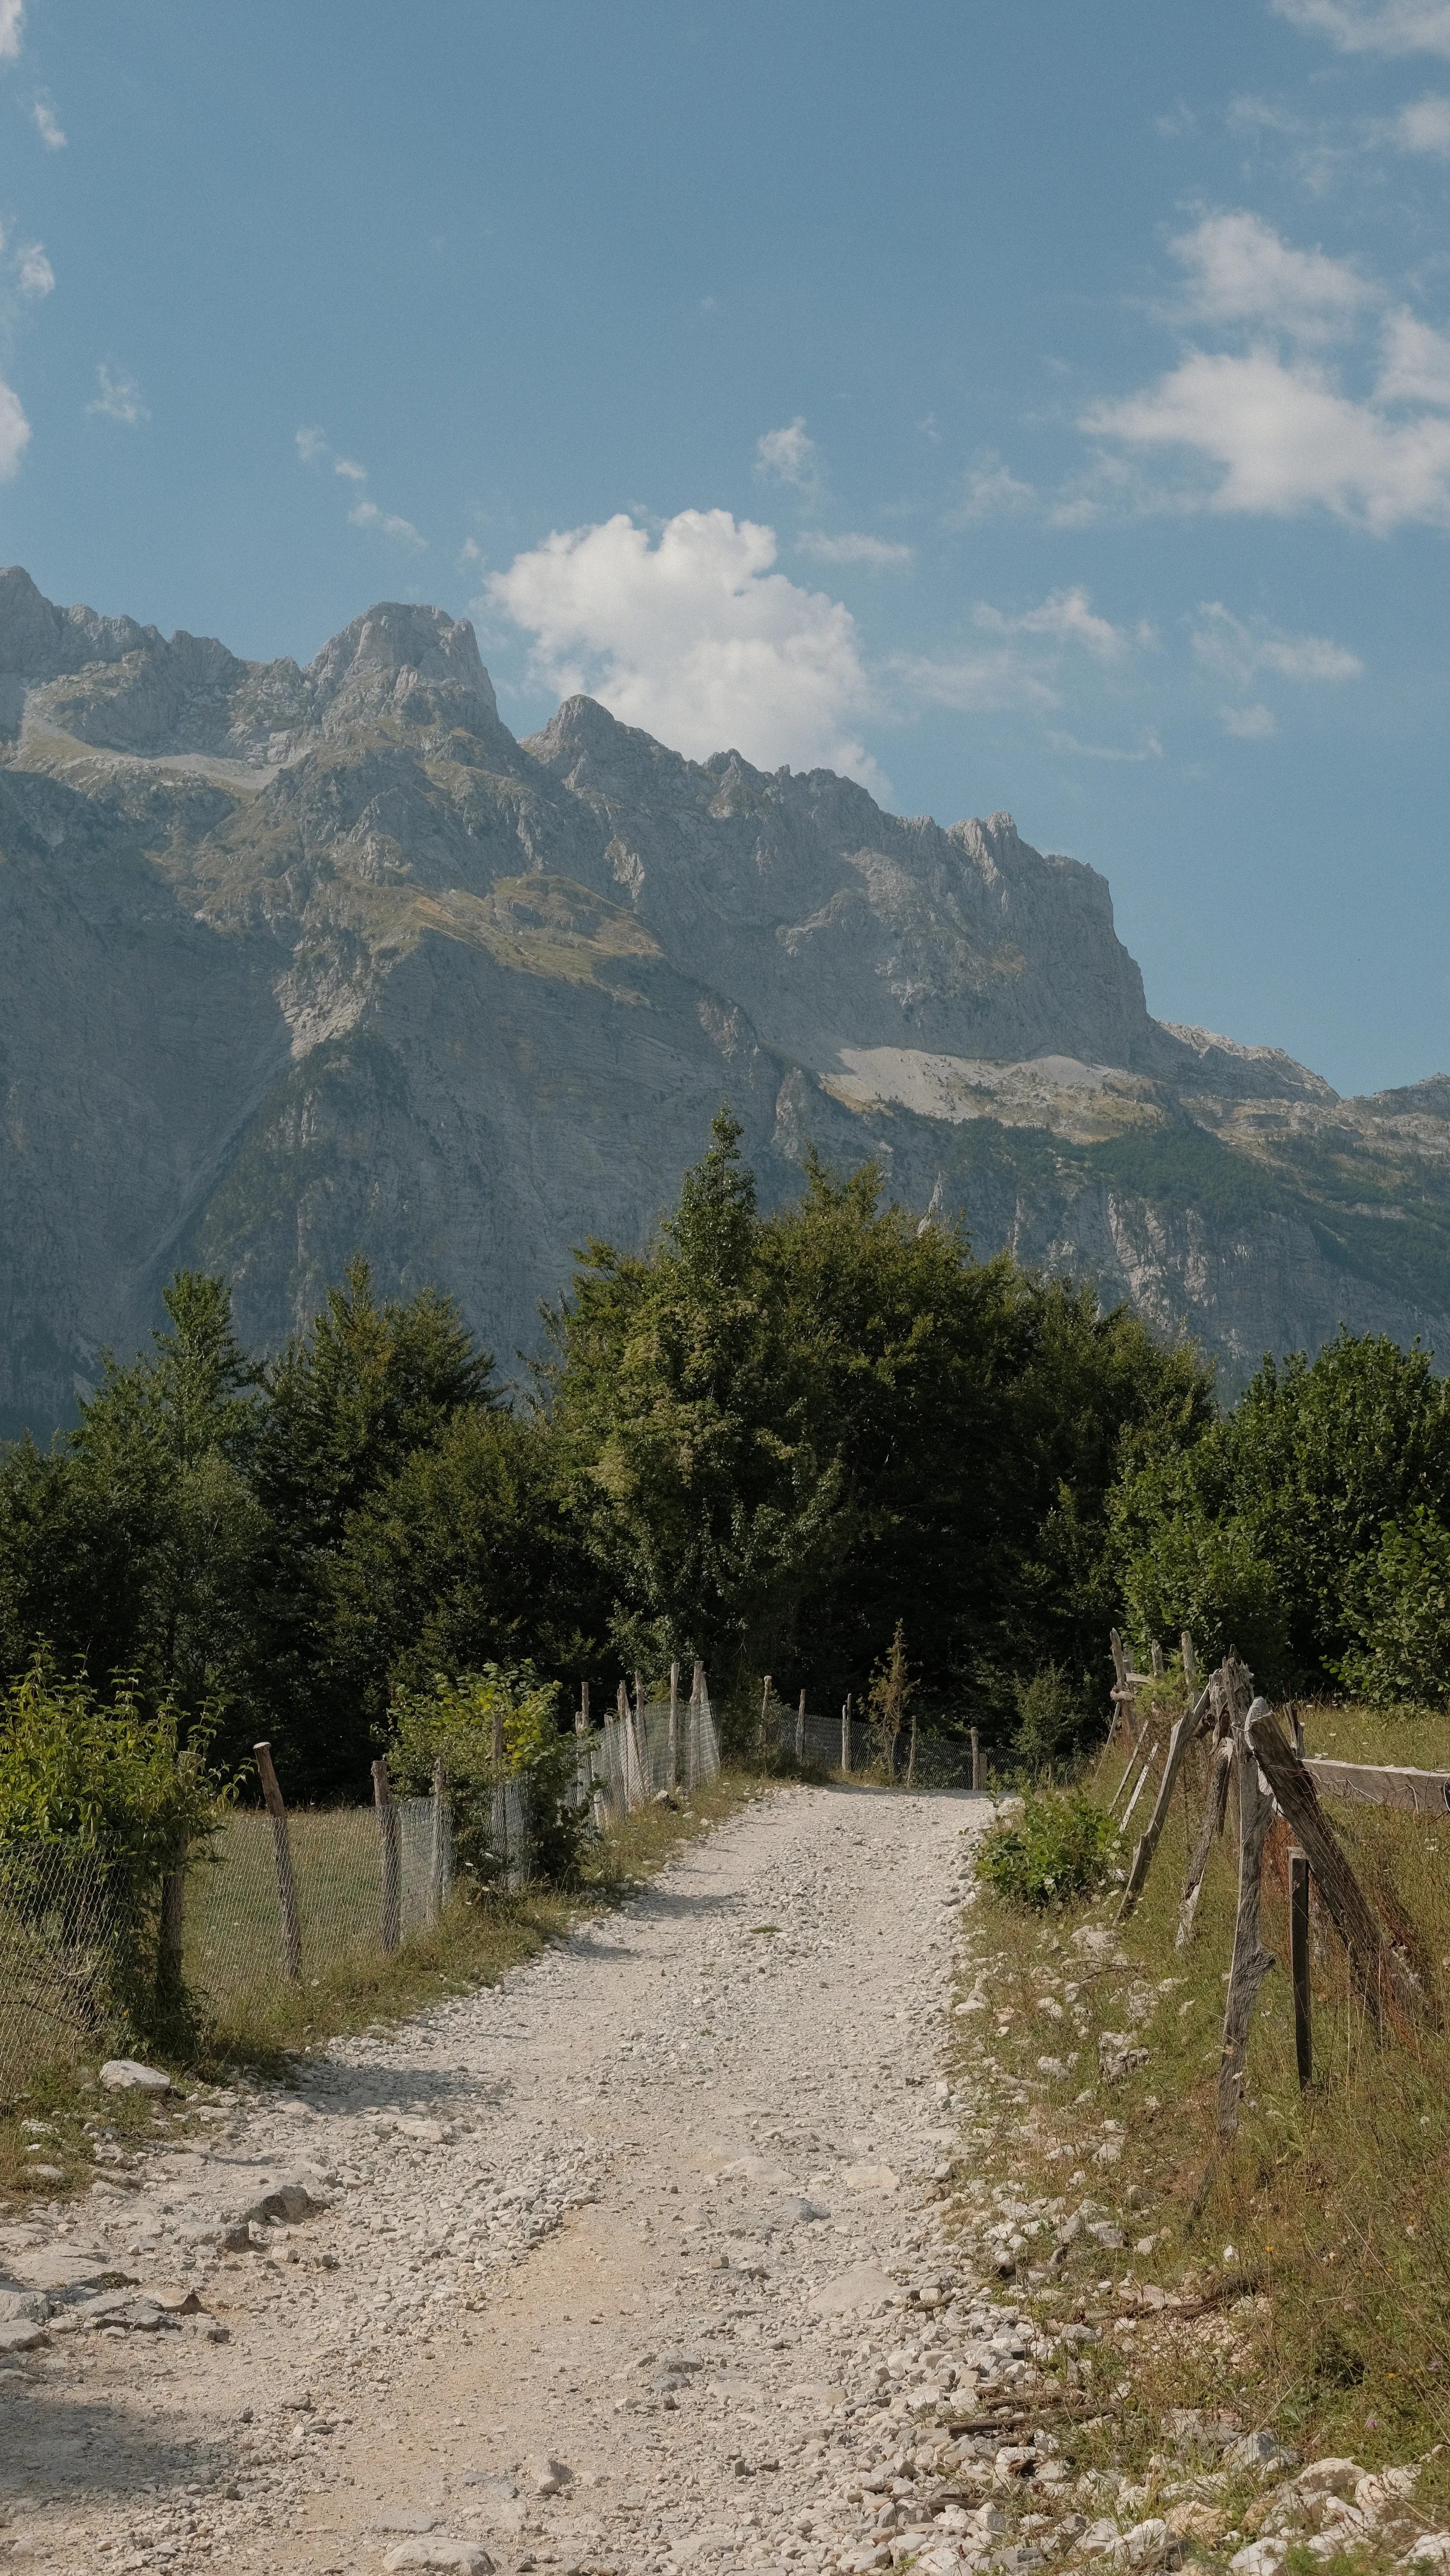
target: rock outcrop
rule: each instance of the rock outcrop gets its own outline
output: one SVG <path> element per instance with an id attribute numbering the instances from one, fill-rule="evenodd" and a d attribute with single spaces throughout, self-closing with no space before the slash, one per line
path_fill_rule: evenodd
<path id="1" fill-rule="evenodd" d="M 199 1261 L 231 1275 L 243 1334 L 275 1347 L 358 1250 L 390 1291 L 440 1282 L 511 1368 L 586 1234 L 642 1242 L 728 1095 L 769 1201 L 794 1191 L 807 1145 L 846 1165 L 876 1155 L 898 1195 L 965 1211 L 975 1245 L 1094 1275 L 1106 1299 L 1127 1295 L 1164 1330 L 1193 1329 L 1236 1382 L 1264 1349 L 1317 1344 L 1343 1321 L 1450 1341 L 1450 1080 L 1350 1103 L 1282 1053 L 1152 1021 L 1101 875 L 1022 842 L 1008 814 L 951 826 L 887 816 L 859 786 L 826 772 L 761 774 L 730 750 L 694 764 L 578 697 L 522 744 L 502 725 L 471 627 L 431 607 L 375 605 L 303 668 L 240 661 L 217 642 L 52 606 L 18 568 L 0 574 L 0 1226 L 0 1426 L 50 1429 L 107 1346 L 144 1340 L 169 1271 Z"/>

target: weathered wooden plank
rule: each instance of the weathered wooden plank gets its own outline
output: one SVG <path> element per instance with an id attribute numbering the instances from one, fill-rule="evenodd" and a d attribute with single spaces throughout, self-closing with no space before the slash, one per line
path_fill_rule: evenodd
<path id="1" fill-rule="evenodd" d="M 1300 1847 L 1304 1850 L 1317 1887 L 1343 1938 L 1358 1988 L 1377 2022 L 1396 2009 L 1404 2016 L 1421 2021 L 1434 2018 L 1434 2006 L 1406 1963 L 1396 1954 L 1374 1910 L 1360 1888 L 1342 1848 L 1321 1809 L 1311 1765 L 1299 1760 L 1281 1735 L 1266 1703 L 1257 1700 L 1246 1724 L 1246 1739 Z"/>
<path id="2" fill-rule="evenodd" d="M 1268 1702 L 1257 1698 L 1245 1719 L 1235 1703 L 1231 1716 L 1239 1792 L 1240 1840 L 1240 1875 L 1232 1963 L 1225 2011 L 1218 2099 L 1218 2137 L 1221 2145 L 1230 2142 L 1237 2132 L 1253 2003 L 1264 1977 L 1274 1965 L 1274 1957 L 1263 1948 L 1260 1926 L 1263 1850 L 1275 1803 L 1261 1785 L 1255 1748 L 1247 1730 L 1259 1717 L 1270 1718 Z"/>
<path id="3" fill-rule="evenodd" d="M 1134 1910 L 1152 1862 L 1184 1756 L 1198 1732 L 1209 1707 L 1209 1694 L 1206 1689 L 1178 1719 L 1171 1733 L 1158 1793 L 1151 1817 L 1136 1848 L 1120 1904 L 1118 1920 L 1124 1920 Z"/>
<path id="4" fill-rule="evenodd" d="M 1294 2002 L 1297 2072 L 1301 2090 L 1307 2090 L 1312 2082 L 1312 2003 L 1310 1973 L 1310 1871 L 1307 1856 L 1300 1850 L 1292 1848 L 1289 1857 L 1291 1941 L 1291 1978 Z"/>
<path id="5" fill-rule="evenodd" d="M 1393 1765 L 1360 1765 L 1309 1756 L 1303 1766 L 1312 1775 L 1317 1792 L 1352 1802 L 1395 1807 L 1421 1813 L 1439 1815 L 1450 1809 L 1450 1771 L 1433 1771 Z"/>

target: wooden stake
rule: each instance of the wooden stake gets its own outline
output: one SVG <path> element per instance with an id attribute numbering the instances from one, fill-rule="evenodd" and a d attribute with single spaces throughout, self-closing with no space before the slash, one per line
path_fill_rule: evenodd
<path id="1" fill-rule="evenodd" d="M 1152 1678 L 1160 1680 L 1164 1677 L 1164 1659 L 1162 1645 L 1154 1638 L 1150 1643 L 1150 1653 Z"/>
<path id="2" fill-rule="evenodd" d="M 429 1891 L 429 1919 L 434 1926 L 439 1922 L 448 1895 L 449 1825 L 444 1757 L 441 1751 L 435 1756 L 432 1780 L 433 1807 Z"/>
<path id="3" fill-rule="evenodd" d="M 281 1939 L 284 1973 L 293 1980 L 301 1977 L 300 1923 L 286 1812 L 268 1742 L 256 1743 L 253 1749 L 263 1790 L 265 1806 L 271 1820 L 278 1891 Z"/>
<path id="4" fill-rule="evenodd" d="M 672 1792 L 676 1789 L 678 1781 L 678 1718 L 679 1696 L 679 1662 L 673 1658 L 670 1665 L 670 1693 L 668 1747 L 668 1788 Z"/>
<path id="5" fill-rule="evenodd" d="M 1186 1684 L 1191 1694 L 1195 1686 L 1197 1675 L 1195 1653 L 1191 1637 L 1187 1631 L 1181 1633 L 1181 1652 Z"/>
<path id="6" fill-rule="evenodd" d="M 385 1760 L 377 1760 L 372 1765 L 375 1804 L 380 1832 L 381 1862 L 381 1941 L 384 1952 L 390 1954 L 398 1948 L 401 1938 L 401 1858 L 399 1817 L 393 1798 Z"/>
<path id="7" fill-rule="evenodd" d="M 981 1766 L 978 1728 L 974 1724 L 970 1729 L 971 1763 L 971 1784 L 974 1794 L 981 1791 Z"/>
<path id="8" fill-rule="evenodd" d="M 1136 1849 L 1117 1917 L 1124 1921 L 1135 1908 L 1150 1867 L 1162 1831 L 1180 1767 L 1190 1743 L 1194 1740 L 1209 1706 L 1209 1696 L 1206 1690 L 1178 1720 L 1171 1733 L 1158 1794 L 1151 1818 Z"/>
<path id="9" fill-rule="evenodd" d="M 1258 1763 L 1246 1732 L 1247 1722 L 1234 1705 L 1232 1723 L 1239 1792 L 1240 1834 L 1239 1890 L 1232 1961 L 1225 2012 L 1218 2097 L 1218 2140 L 1222 2147 L 1236 2136 L 1242 2097 L 1250 2022 L 1257 1991 L 1275 1961 L 1262 1945 L 1260 1926 L 1263 1850 L 1275 1802 L 1261 1787 Z M 1268 1702 L 1255 1700 L 1248 1719 L 1268 1713 Z"/>
<path id="10" fill-rule="evenodd" d="M 795 1744 L 795 1758 L 798 1767 L 803 1767 L 805 1759 L 806 1707 L 806 1694 L 803 1688 L 800 1694 L 796 1719 Z"/>
<path id="11" fill-rule="evenodd" d="M 844 1776 L 849 1777 L 851 1773 L 851 1694 L 848 1693 L 843 1703 L 841 1717 L 841 1769 Z"/>
<path id="12" fill-rule="evenodd" d="M 911 1715 L 908 1768 L 906 1778 L 906 1785 L 911 1789 L 914 1785 L 914 1775 L 917 1741 L 917 1713 L 914 1706 Z"/>
<path id="13" fill-rule="evenodd" d="M 1399 2014 L 1421 2022 L 1436 2020 L 1434 2004 L 1394 1948 L 1353 1874 L 1344 1852 L 1321 1809 L 1311 1772 L 1283 1740 L 1266 1702 L 1256 1702 L 1248 1723 L 1248 1741 L 1309 1864 L 1316 1885 L 1343 1939 L 1358 1988 L 1377 2023 Z"/>
<path id="14" fill-rule="evenodd" d="M 1199 1837 L 1190 1862 L 1183 1890 L 1175 1948 L 1185 1948 L 1190 1937 L 1208 1858 L 1215 1835 L 1222 1831 L 1226 1812 L 1229 1776 L 1233 1760 L 1232 1736 L 1226 1734 L 1215 1750 Z"/>
<path id="15" fill-rule="evenodd" d="M 1310 1868 L 1305 1852 L 1292 1847 L 1289 1856 L 1291 1947 L 1291 1977 L 1294 2002 L 1297 2073 L 1301 2091 L 1308 2091 L 1312 2081 L 1312 2000 L 1310 1978 Z"/>

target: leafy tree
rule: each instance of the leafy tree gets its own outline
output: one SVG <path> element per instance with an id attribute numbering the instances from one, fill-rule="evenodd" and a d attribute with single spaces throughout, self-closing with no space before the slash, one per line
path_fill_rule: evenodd
<path id="1" fill-rule="evenodd" d="M 1354 1641 L 1338 1665 L 1343 1684 L 1375 1705 L 1411 1703 L 1440 1708 L 1450 1704 L 1450 1530 L 1420 1505 L 1401 1520 L 1386 1524 L 1375 1554 L 1362 1558 L 1353 1581 L 1345 1588 L 1344 1617 Z"/>

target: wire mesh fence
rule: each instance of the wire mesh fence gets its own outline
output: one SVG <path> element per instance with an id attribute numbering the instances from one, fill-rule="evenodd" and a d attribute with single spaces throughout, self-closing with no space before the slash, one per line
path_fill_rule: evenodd
<path id="1" fill-rule="evenodd" d="M 973 1758 L 970 1743 L 960 1738 L 917 1733 L 914 1742 L 907 1728 L 892 1743 L 877 1726 L 852 1717 L 786 1710 L 773 1702 L 768 1728 L 776 1756 L 800 1768 L 840 1776 L 926 1789 L 972 1788 Z"/>
<path id="2" fill-rule="evenodd" d="M 278 1869 L 278 1840 L 272 1816 L 260 1811 L 233 1811 L 188 1875 L 182 1954 L 185 1982 L 206 2007 L 232 2018 L 245 2011 L 246 2000 L 290 1973 L 312 1981 L 350 1964 L 371 1961 L 435 1921 L 451 1890 L 451 1865 L 438 1875 L 435 1852 L 441 1823 L 446 1843 L 446 1800 L 441 1819 L 434 1798 L 395 1799 L 389 1807 L 289 1811 L 285 1825 L 296 1925 L 295 1966 L 288 1954 L 288 1917 Z M 389 1922 L 389 1835 L 396 1831 L 397 1922 Z"/>
<path id="3" fill-rule="evenodd" d="M 597 1824 L 605 1830 L 658 1796 L 682 1788 L 687 1794 L 718 1774 L 720 1767 L 719 1734 L 709 1696 L 700 1692 L 687 1701 L 652 1701 L 617 1717 L 580 1739 L 578 1760 L 581 1801 L 591 1799 Z"/>
<path id="4" fill-rule="evenodd" d="M 36 1841 L 0 1844 L 0 2092 L 21 2085 L 46 2065 L 77 2056 L 92 2042 L 114 2011 L 118 1958 L 125 1930 L 122 1893 L 94 1851 L 82 1845 Z"/>

